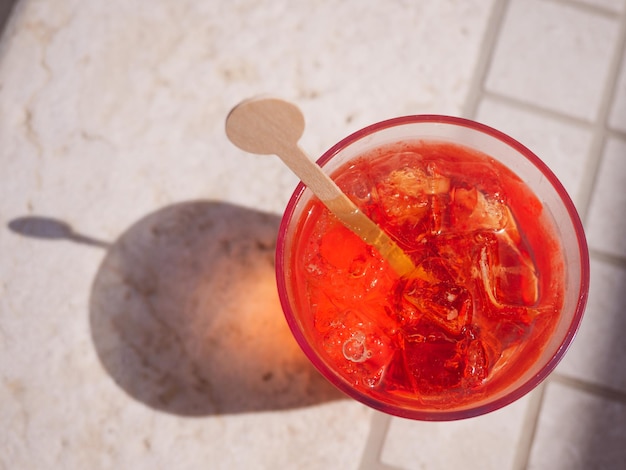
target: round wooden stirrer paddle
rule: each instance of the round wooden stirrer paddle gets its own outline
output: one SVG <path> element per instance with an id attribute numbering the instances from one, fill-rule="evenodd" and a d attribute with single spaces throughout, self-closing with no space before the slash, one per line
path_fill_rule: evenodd
<path id="1" fill-rule="evenodd" d="M 276 154 L 343 224 L 368 244 L 376 248 L 401 277 L 414 271 L 415 267 L 412 261 L 387 234 L 362 212 L 358 208 L 341 190 L 336 184 L 316 163 L 311 160 L 299 146 L 298 142 L 304 131 L 305 125 L 304 118 L 300 110 L 294 104 L 275 98 L 254 98 L 242 102 L 231 110 L 226 120 L 226 133 L 231 142 L 244 151 L 257 154 Z"/>

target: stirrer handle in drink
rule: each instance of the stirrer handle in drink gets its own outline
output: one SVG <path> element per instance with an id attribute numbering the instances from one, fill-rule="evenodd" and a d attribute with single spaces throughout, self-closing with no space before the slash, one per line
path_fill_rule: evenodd
<path id="1" fill-rule="evenodd" d="M 298 142 L 304 131 L 305 126 L 303 114 L 294 104 L 275 98 L 254 98 L 242 102 L 230 111 L 226 121 L 226 132 L 228 137 L 236 146 L 248 152 L 258 154 L 276 154 L 341 222 L 365 242 L 378 250 L 400 276 L 405 276 L 414 271 L 415 267 L 409 256 L 383 231 L 346 196 L 336 184 L 316 163 L 311 160 L 299 146 Z"/>

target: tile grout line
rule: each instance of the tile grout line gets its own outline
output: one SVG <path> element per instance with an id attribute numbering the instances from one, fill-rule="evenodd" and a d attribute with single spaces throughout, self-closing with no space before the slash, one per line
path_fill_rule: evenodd
<path id="1" fill-rule="evenodd" d="M 603 16 L 609 18 L 614 18 L 619 15 L 621 12 L 597 5 L 593 5 L 576 0 L 546 0 L 552 3 L 567 7 L 579 10 L 586 13 L 594 14 L 599 16 Z"/>
<path id="2" fill-rule="evenodd" d="M 620 15 L 619 31 L 609 66 L 600 103 L 592 129 L 593 133 L 592 141 L 589 148 L 585 174 L 589 176 L 584 179 L 578 194 L 580 203 L 579 213 L 584 226 L 586 224 L 593 194 L 596 187 L 606 142 L 610 132 L 609 120 L 620 74 L 623 56 L 626 51 L 626 11 Z"/>
<path id="3" fill-rule="evenodd" d="M 626 130 L 615 129 L 610 127 L 607 131 L 607 136 L 611 138 L 621 139 L 622 140 L 626 141 Z"/>
<path id="4" fill-rule="evenodd" d="M 390 466 L 382 462 L 381 457 L 384 444 L 388 431 L 392 416 L 374 410 L 370 423 L 369 433 L 358 470 L 401 470 L 396 467 Z"/>
<path id="5" fill-rule="evenodd" d="M 544 403 L 545 390 L 547 385 L 547 380 L 536 388 L 532 393 L 522 426 L 522 435 L 518 441 L 513 463 L 513 470 L 525 470 L 528 466 L 532 448 L 537 430 L 539 418 L 538 418 Z"/>
<path id="6" fill-rule="evenodd" d="M 598 125 L 594 125 L 592 129 L 592 139 L 588 149 L 584 175 L 587 175 L 582 179 L 576 198 L 576 206 L 579 216 L 584 228 L 586 228 L 588 216 L 601 165 L 606 141 L 605 129 Z"/>
<path id="7" fill-rule="evenodd" d="M 531 113 L 541 115 L 547 118 L 565 123 L 574 126 L 587 129 L 593 133 L 594 123 L 586 119 L 562 113 L 562 112 L 547 108 L 493 91 L 486 90 L 482 92 L 483 97 L 504 105 L 510 107 Z M 605 132 L 608 137 L 624 140 L 626 141 L 626 130 L 612 128 L 607 125 Z"/>
<path id="8" fill-rule="evenodd" d="M 498 38 L 500 34 L 506 13 L 509 7 L 509 0 L 495 0 L 480 47 L 480 54 L 471 80 L 467 97 L 462 112 L 462 116 L 469 119 L 475 119 L 479 105 L 484 93 L 484 83 L 488 73 L 494 53 Z"/>
<path id="9" fill-rule="evenodd" d="M 590 248 L 589 251 L 591 258 L 614 266 L 619 268 L 626 269 L 626 257 L 623 257 L 594 248 Z"/>
<path id="10" fill-rule="evenodd" d="M 590 382 L 585 380 L 557 372 L 552 375 L 551 380 L 561 385 L 608 400 L 614 401 L 619 403 L 626 404 L 626 391 L 616 389 L 599 384 L 594 382 Z"/>
<path id="11" fill-rule="evenodd" d="M 570 115 L 556 110 L 521 100 L 517 98 L 506 95 L 502 93 L 486 90 L 483 93 L 484 98 L 488 98 L 499 103 L 548 118 L 579 127 L 582 127 L 590 129 L 593 127 L 593 122 L 589 120 L 575 116 Z"/>

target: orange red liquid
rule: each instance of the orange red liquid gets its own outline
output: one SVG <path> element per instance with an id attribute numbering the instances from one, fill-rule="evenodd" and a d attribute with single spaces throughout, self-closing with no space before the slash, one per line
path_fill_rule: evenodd
<path id="1" fill-rule="evenodd" d="M 473 402 L 498 391 L 520 376 L 537 358 L 558 319 L 563 301 L 563 260 L 553 227 L 539 200 L 515 174 L 486 155 L 453 144 L 419 141 L 386 146 L 347 163 L 332 176 L 345 193 L 411 256 L 417 268 L 414 274 L 400 278 L 377 252 L 344 227 L 317 199 L 313 199 L 303 213 L 297 232 L 291 270 L 300 325 L 309 341 L 329 368 L 364 395 L 400 406 L 446 409 Z"/>

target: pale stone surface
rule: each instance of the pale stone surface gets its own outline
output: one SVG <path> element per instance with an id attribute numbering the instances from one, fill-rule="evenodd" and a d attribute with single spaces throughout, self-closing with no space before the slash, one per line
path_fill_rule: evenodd
<path id="1" fill-rule="evenodd" d="M 167 1 L 24 0 L 18 3 L 0 42 L 0 418 L 0 469 L 241 468 L 267 469 L 508 468 L 524 462 L 532 440 L 533 406 L 528 397 L 502 410 L 480 418 L 452 423 L 417 423 L 396 418 L 374 419 L 378 414 L 338 394 L 310 366 L 294 342 L 281 315 L 273 275 L 272 255 L 278 220 L 297 180 L 274 158 L 245 155 L 226 140 L 223 127 L 226 114 L 241 98 L 270 92 L 298 102 L 308 121 L 302 144 L 315 157 L 350 132 L 381 119 L 412 113 L 459 114 L 467 97 L 493 5 L 494 0 L 392 1 L 374 6 L 362 1 L 317 0 L 296 5 L 285 0 Z M 499 32 L 491 69 L 472 92 L 492 91 L 524 104 L 482 98 L 477 117 L 515 136 L 545 158 L 574 196 L 578 192 L 587 166 L 591 127 L 578 120 L 594 120 L 621 18 L 609 12 L 623 11 L 624 0 L 511 0 Z M 558 371 L 592 388 L 598 383 L 625 395 L 624 348 L 614 333 L 623 330 L 624 251 L 619 229 L 623 215 L 623 139 L 611 137 L 606 145 L 586 225 L 591 246 L 609 255 L 593 260 L 590 306 L 578 336 Z M 530 457 L 530 468 L 588 468 L 597 463 L 613 469 L 623 460 L 623 404 L 551 381 L 541 411 Z M 623 131 L 623 71 L 609 124 Z M 551 110 L 575 118 L 561 120 Z"/>
<path id="2" fill-rule="evenodd" d="M 350 132 L 378 120 L 409 113 L 460 113 L 493 1 L 390 2 L 370 7 L 359 1 L 324 1 L 304 2 L 239 0 L 230 2 L 165 1 L 25 0 L 18 3 L 3 35 L 0 50 L 0 248 L 0 422 L 0 469 L 195 468 L 358 468 L 369 430 L 370 410 L 341 397 L 315 374 L 292 340 L 281 316 L 273 280 L 271 254 L 279 217 L 297 180 L 274 158 L 248 156 L 228 143 L 223 130 L 226 113 L 240 100 L 258 93 L 273 93 L 299 102 L 309 123 L 302 145 L 316 156 Z"/>
<path id="3" fill-rule="evenodd" d="M 521 438 L 522 428 L 530 397 L 526 396 L 505 408 L 485 415 L 470 419 L 443 423 L 417 422 L 396 418 L 392 420 L 381 458 L 382 462 L 408 470 L 429 469 L 435 470 L 456 468 L 494 470 L 513 467 L 518 444 Z"/>
<path id="4" fill-rule="evenodd" d="M 511 0 L 486 83 L 487 89 L 542 107 L 591 121 L 596 118 L 609 69 L 609 63 L 617 37 L 618 23 L 615 18 L 608 18 L 603 15 L 593 15 L 564 4 L 541 0 Z"/>
<path id="5" fill-rule="evenodd" d="M 544 403 L 544 409 L 539 420 L 535 442 L 528 467 L 529 470 L 541 470 L 549 468 L 555 470 L 620 469 L 626 460 L 626 405 L 622 402 L 605 399 L 555 383 L 549 383 Z"/>
<path id="6" fill-rule="evenodd" d="M 626 161 L 626 140 L 609 138 L 606 143 L 603 157 L 596 180 L 595 188 L 589 208 L 589 213 L 586 223 L 586 229 L 590 246 L 606 253 L 626 258 L 626 220 L 624 216 L 626 212 Z"/>

